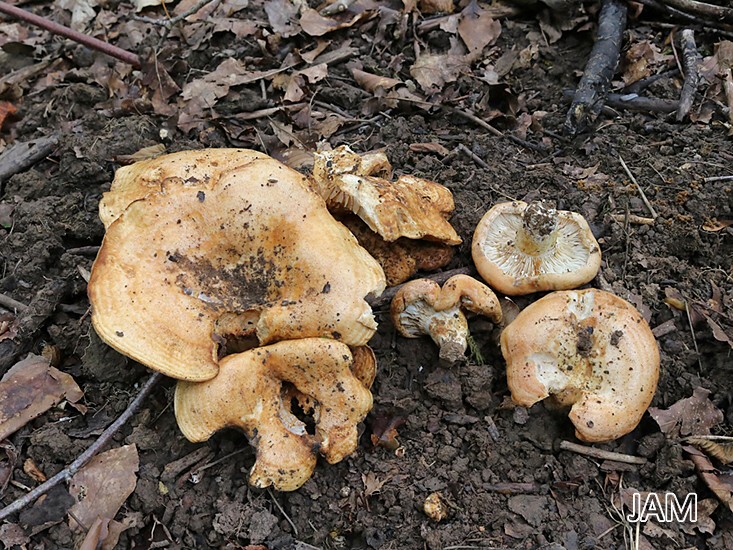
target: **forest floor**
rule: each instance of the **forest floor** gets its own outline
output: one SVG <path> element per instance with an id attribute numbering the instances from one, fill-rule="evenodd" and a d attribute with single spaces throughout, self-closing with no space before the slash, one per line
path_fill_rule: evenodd
<path id="1" fill-rule="evenodd" d="M 442 366 L 432 341 L 398 337 L 383 306 L 376 313 L 380 328 L 370 344 L 379 360 L 373 392 L 375 402 L 356 453 L 335 465 L 320 461 L 311 480 L 290 494 L 250 488 L 246 480 L 255 456 L 243 433 L 222 431 L 205 444 L 189 444 L 178 430 L 172 408 L 173 379 L 158 385 L 129 423 L 116 434 L 112 447 L 134 444 L 139 462 L 134 490 L 116 515 L 122 548 L 371 548 L 375 549 L 564 548 L 686 548 L 733 549 L 732 475 L 720 461 L 707 474 L 679 438 L 693 434 L 733 435 L 733 168 L 725 90 L 730 80 L 731 43 L 702 28 L 695 34 L 706 70 L 689 118 L 677 123 L 673 114 L 604 110 L 590 130 L 575 137 L 563 137 L 568 91 L 576 87 L 593 42 L 598 5 L 577 6 L 571 15 L 555 15 L 546 8 L 499 13 L 448 4 L 455 12 L 432 15 L 435 3 L 360 0 L 333 18 L 284 0 L 222 0 L 164 32 L 164 27 L 135 17 L 166 18 L 158 1 L 137 13 L 129 2 L 76 1 L 33 3 L 24 7 L 142 55 L 142 70 L 8 18 L 0 19 L 0 101 L 14 113 L 1 124 L 0 151 L 50 135 L 57 141 L 43 159 L 0 183 L 0 292 L 32 308 L 34 322 L 12 307 L 0 309 L 1 339 L 11 341 L 14 361 L 29 351 L 46 356 L 83 389 L 83 407 L 56 406 L 30 422 L 0 444 L 1 500 L 5 506 L 73 460 L 123 411 L 148 375 L 146 369 L 108 348 L 92 331 L 84 282 L 104 233 L 97 206 L 118 168 L 147 146 L 168 152 L 205 147 L 245 147 L 263 151 L 306 172 L 316 147 L 347 145 L 360 152 L 384 149 L 398 174 L 412 174 L 442 183 L 452 191 L 457 206 L 451 222 L 464 241 L 447 269 L 471 266 L 470 244 L 474 227 L 492 204 L 509 199 L 549 201 L 585 216 L 603 250 L 601 273 L 589 286 L 610 290 L 637 306 L 655 332 L 661 353 L 661 378 L 652 406 L 667 414 L 663 432 L 648 413 L 632 434 L 596 447 L 642 457 L 641 465 L 592 458 L 558 448 L 560 440 L 576 441 L 570 420 L 540 403 L 528 409 L 511 405 L 496 328 L 479 319 L 470 324 L 477 347 L 464 366 Z M 614 93 L 649 76 L 663 74 L 641 93 L 676 101 L 681 85 L 672 40 L 675 29 L 647 10 L 630 15 L 621 65 L 613 81 Z M 0 539 L 7 548 L 72 548 L 87 534 L 66 512 L 78 498 L 61 488 L 0 527 Z M 698 495 L 698 522 L 632 524 L 626 521 L 621 502 L 631 491 Z M 376 426 L 399 419 L 397 452 L 372 445 L 370 435 Z M 422 511 L 426 497 L 439 491 L 449 514 L 439 523 Z M 538 296 L 515 299 L 521 309 Z M 167 4 L 172 17 L 186 7 Z"/>

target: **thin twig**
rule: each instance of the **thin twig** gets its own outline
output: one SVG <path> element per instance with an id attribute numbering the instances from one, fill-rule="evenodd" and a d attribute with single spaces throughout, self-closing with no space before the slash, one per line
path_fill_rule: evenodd
<path id="1" fill-rule="evenodd" d="M 139 393 L 130 403 L 125 411 L 107 428 L 91 446 L 68 466 L 60 472 L 22 497 L 0 510 L 0 521 L 5 520 L 8 516 L 21 510 L 54 487 L 65 481 L 69 481 L 75 474 L 79 470 L 111 440 L 113 435 L 129 420 L 158 382 L 164 377 L 158 372 L 152 374 L 141 388 Z"/>
<path id="2" fill-rule="evenodd" d="M 690 29 L 684 29 L 681 34 L 680 39 L 680 44 L 682 51 L 682 65 L 684 72 L 684 80 L 676 116 L 678 122 L 683 120 L 688 114 L 691 108 L 699 83 L 699 67 L 702 62 L 702 58 L 697 49 L 694 36 L 694 32 Z"/>
<path id="3" fill-rule="evenodd" d="M 529 482 L 503 482 L 505 483 L 485 484 L 481 486 L 481 490 L 487 492 L 494 492 L 502 494 L 521 494 L 536 493 L 540 492 L 541 488 L 540 484 Z"/>
<path id="4" fill-rule="evenodd" d="M 297 538 L 298 534 L 298 530 L 294 523 L 277 500 L 270 489 L 268 489 L 268 493 L 272 500 L 275 504 L 286 520 L 289 523 L 293 530 L 293 533 Z"/>
<path id="5" fill-rule="evenodd" d="M 709 32 L 713 32 L 722 36 L 729 38 L 733 38 L 733 34 L 731 25 L 721 23 L 717 20 L 705 19 L 685 12 L 663 3 L 657 0 L 637 0 L 642 4 L 649 7 L 663 12 L 669 16 L 684 20 L 687 22 L 699 25 Z M 657 20 L 653 21 L 648 21 L 647 24 L 654 25 L 664 28 L 676 28 L 676 25 L 662 22 Z"/>
<path id="6" fill-rule="evenodd" d="M 28 169 L 47 156 L 54 150 L 58 141 L 58 137 L 53 135 L 23 142 L 16 142 L 5 150 L 0 157 L 0 184 L 14 175 Z"/>
<path id="7" fill-rule="evenodd" d="M 446 105 L 439 105 L 439 106 L 480 126 L 496 137 L 500 137 L 508 139 L 517 144 L 527 149 L 542 153 L 547 153 L 548 151 L 547 147 L 539 144 L 535 144 L 509 134 L 505 134 L 487 122 L 477 116 L 469 110 L 460 109 Z"/>
<path id="8" fill-rule="evenodd" d="M 562 440 L 559 446 L 560 449 L 570 451 L 579 454 L 602 460 L 608 460 L 624 463 L 642 465 L 648 461 L 644 458 L 600 449 L 577 444 L 568 441 Z"/>
<path id="9" fill-rule="evenodd" d="M 606 108 L 622 109 L 639 112 L 653 112 L 670 113 L 676 111 L 679 106 L 679 101 L 651 97 L 641 96 L 634 92 L 624 94 L 614 93 L 607 94 L 601 111 L 613 114 L 611 110 Z M 563 96 L 571 101 L 574 96 L 575 92 L 567 89 L 563 91 Z"/>
<path id="10" fill-rule="evenodd" d="M 131 65 L 137 68 L 141 67 L 140 58 L 135 54 L 88 35 L 79 32 L 27 11 L 8 4 L 0 0 L 0 12 L 22 20 L 33 25 L 40 27 L 54 34 L 66 37 L 76 42 L 115 58 Z"/>
<path id="11" fill-rule="evenodd" d="M 631 224 L 640 225 L 652 225 L 656 222 L 654 218 L 644 217 L 633 214 L 628 214 L 628 216 L 624 214 L 612 214 L 611 217 L 614 221 L 625 223 L 627 222 Z"/>
<path id="12" fill-rule="evenodd" d="M 0 293 L 0 306 L 4 307 L 8 309 L 13 309 L 19 312 L 25 311 L 30 307 L 25 304 L 14 299 L 4 294 Z"/>
<path id="13" fill-rule="evenodd" d="M 700 2 L 695 0 L 663 0 L 663 3 L 680 10 L 702 16 L 713 21 L 723 21 L 733 22 L 733 8 Z"/>
<path id="14" fill-rule="evenodd" d="M 723 176 L 705 177 L 703 181 L 707 183 L 710 182 L 730 181 L 733 180 L 733 175 L 726 175 L 728 176 Z"/>
<path id="15" fill-rule="evenodd" d="M 658 215 L 646 196 L 643 190 L 638 183 L 636 179 L 629 169 L 623 158 L 619 154 L 619 160 L 622 166 L 628 177 L 629 177 L 639 193 L 642 200 L 649 211 L 653 219 L 657 219 Z"/>

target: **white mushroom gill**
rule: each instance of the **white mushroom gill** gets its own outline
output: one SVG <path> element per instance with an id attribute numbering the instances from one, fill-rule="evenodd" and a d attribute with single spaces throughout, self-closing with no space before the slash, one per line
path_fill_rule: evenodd
<path id="1" fill-rule="evenodd" d="M 508 213 L 499 215 L 492 225 L 490 233 L 480 245 L 484 256 L 506 273 L 511 273 L 517 278 L 532 277 L 546 274 L 571 272 L 586 265 L 589 255 L 589 251 L 584 244 L 579 227 L 574 223 L 560 217 L 553 240 L 555 245 L 535 255 L 519 250 L 515 245 L 518 235 L 524 232 L 522 216 Z"/>
<path id="2" fill-rule="evenodd" d="M 440 358 L 450 363 L 455 363 L 464 358 L 468 343 L 468 324 L 465 316 L 460 310 L 458 305 L 441 311 L 436 311 L 423 300 L 409 304 L 400 315 L 400 321 L 404 331 L 410 333 L 410 336 L 429 335 L 440 348 L 439 354 Z"/>

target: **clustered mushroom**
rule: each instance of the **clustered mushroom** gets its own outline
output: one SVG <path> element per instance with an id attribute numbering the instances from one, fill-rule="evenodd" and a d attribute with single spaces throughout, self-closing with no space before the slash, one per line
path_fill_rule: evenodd
<path id="1" fill-rule="evenodd" d="M 463 310 L 488 317 L 495 324 L 501 323 L 502 311 L 497 297 L 486 285 L 467 275 L 457 275 L 447 279 L 442 288 L 430 279 L 416 279 L 404 284 L 395 295 L 391 304 L 391 316 L 395 327 L 400 334 L 409 338 L 416 338 L 422 335 L 429 335 L 439 347 L 439 357 L 449 363 L 456 363 L 463 358 L 468 345 L 469 327 Z"/>
<path id="2" fill-rule="evenodd" d="M 196 442 L 207 438 L 219 428 L 231 425 L 244 429 L 258 450 L 251 480 L 258 485 L 292 491 L 309 477 L 319 452 L 334 463 L 356 449 L 357 426 L 371 407 L 370 387 L 375 368 L 372 354 L 363 350 L 377 326 L 366 298 L 377 297 L 386 286 L 382 268 L 357 242 L 354 236 L 330 215 L 322 198 L 312 190 L 308 179 L 271 158 L 251 151 L 224 149 L 175 153 L 121 168 L 99 208 L 107 230 L 88 285 L 94 328 L 110 346 L 155 370 L 181 380 L 176 389 L 176 416 L 184 434 Z M 310 408 L 316 424 L 315 435 L 308 435 L 292 412 L 292 400 Z"/>

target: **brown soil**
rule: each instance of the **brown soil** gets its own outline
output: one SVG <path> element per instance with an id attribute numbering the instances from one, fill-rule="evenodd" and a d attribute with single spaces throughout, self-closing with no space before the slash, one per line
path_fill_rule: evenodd
<path id="1" fill-rule="evenodd" d="M 313 478 L 295 493 L 276 493 L 249 488 L 246 479 L 255 457 L 244 436 L 231 430 L 217 434 L 207 444 L 216 459 L 243 450 L 201 473 L 195 483 L 183 472 L 162 491 L 162 468 L 198 448 L 178 432 L 171 405 L 173 381 L 164 382 L 115 438 L 115 444 L 136 443 L 140 454 L 138 486 L 117 517 L 133 517 L 135 525 L 123 533 L 119 547 L 151 547 L 152 542 L 169 541 L 167 548 L 240 548 L 261 543 L 270 549 L 345 548 L 401 549 L 496 548 L 623 548 L 624 532 L 608 509 L 615 481 L 645 491 L 697 492 L 701 499 L 713 497 L 678 444 L 665 438 L 648 415 L 630 435 L 598 447 L 647 457 L 645 466 L 607 464 L 558 449 L 559 440 L 575 440 L 569 420 L 541 404 L 526 410 L 510 406 L 497 330 L 480 319 L 471 323 L 479 351 L 466 365 L 449 368 L 438 364 L 436 347 L 427 339 L 409 340 L 396 336 L 385 309 L 378 312 L 379 331 L 371 343 L 380 365 L 373 391 L 376 403 L 357 452 L 336 466 L 320 462 Z M 589 33 L 570 33 L 554 44 L 542 46 L 534 64 L 509 73 L 507 85 L 526 102 L 528 112 L 548 111 L 541 124 L 549 133 L 529 133 L 529 140 L 545 139 L 553 154 L 544 155 L 491 135 L 469 121 L 442 110 L 428 113 L 417 108 L 391 109 L 381 120 L 330 137 L 330 145 L 349 144 L 360 151 L 384 148 L 397 171 L 433 179 L 452 189 L 457 207 L 452 222 L 464 241 L 449 268 L 469 265 L 472 230 L 489 206 L 506 198 L 547 200 L 585 215 L 603 248 L 602 276 L 591 283 L 628 299 L 647 314 L 652 329 L 672 319 L 671 330 L 659 338 L 663 371 L 653 406 L 668 407 L 702 385 L 725 415 L 728 430 L 733 422 L 733 383 L 730 345 L 716 339 L 704 321 L 691 328 L 685 313 L 664 304 L 667 289 L 677 289 L 686 299 L 706 303 L 717 286 L 724 298 L 723 328 L 731 330 L 733 230 L 706 231 L 700 227 L 713 218 L 733 219 L 731 181 L 706 182 L 704 177 L 730 175 L 729 139 L 722 124 L 676 123 L 666 115 L 623 113 L 614 118 L 602 117 L 592 132 L 574 139 L 559 139 L 566 109 L 561 90 L 574 86 L 592 42 Z M 33 352 L 51 344 L 61 351 L 61 369 L 73 375 L 85 392 L 88 414 L 53 409 L 10 438 L 21 453 L 17 465 L 30 457 L 48 477 L 73 460 L 125 408 L 147 371 L 108 348 L 91 332 L 81 269 L 90 270 L 94 257 L 78 247 L 100 245 L 104 232 L 96 212 L 99 198 L 109 187 L 119 157 L 160 142 L 160 128 L 168 127 L 167 151 L 237 144 L 217 123 L 206 132 L 183 134 L 161 116 L 113 110 L 102 87 L 68 77 L 62 85 L 50 86 L 20 102 L 22 119 L 12 124 L 13 139 L 24 141 L 54 132 L 63 136 L 51 156 L 3 184 L 1 202 L 15 204 L 11 226 L 0 231 L 2 262 L 0 292 L 26 303 L 54 281 L 66 280 L 52 315 L 27 340 Z M 710 534 L 668 525 L 669 536 L 645 535 L 652 548 L 733 548 L 733 516 L 723 505 L 712 515 L 718 527 Z M 317 97 L 360 119 L 359 98 L 339 80 L 352 78 L 346 67 L 335 64 Z M 413 47 L 397 44 L 376 48 L 351 30 L 358 57 L 366 67 L 386 67 L 398 52 L 410 59 Z M 369 436 L 375 417 L 405 416 L 399 431 L 399 452 L 372 447 Z M 486 99 L 494 109 L 504 109 L 505 94 L 472 77 L 457 82 L 454 95 Z M 611 214 L 650 214 L 618 161 L 623 157 L 659 216 L 654 225 L 626 225 Z M 69 548 L 75 544 L 65 520 L 34 533 L 32 548 Z M 526 47 L 526 30 L 538 30 L 536 20 L 509 23 L 497 44 L 500 52 Z M 489 165 L 484 169 L 463 153 L 442 157 L 411 150 L 411 143 L 439 142 L 450 150 L 462 143 Z M 245 47 L 220 37 L 216 48 L 198 50 L 189 62 L 209 71 L 216 67 L 215 53 Z M 448 504 L 449 516 L 439 524 L 428 519 L 422 509 L 426 497 L 437 490 Z M 254 120 L 246 138 L 255 149 L 275 143 L 268 120 Z M 577 177 L 572 169 L 595 167 L 609 178 Z M 258 108 L 243 92 L 231 110 Z M 12 484 L 1 498 L 6 505 L 24 492 Z M 18 467 L 12 478 L 29 487 L 37 484 Z M 67 67 L 91 62 L 77 47 Z M 649 27 L 635 30 L 652 40 L 663 40 Z M 654 88 L 660 94 L 677 94 L 669 84 Z M 711 50 L 713 37 L 700 35 L 702 47 Z M 20 524 L 28 533 L 35 529 L 27 516 Z M 498 483 L 525 484 L 497 492 Z M 265 18 L 260 6 L 251 8 L 252 17 Z M 250 87 L 253 101 L 259 101 L 259 85 Z M 510 119 L 494 121 L 511 132 Z M 521 308 L 537 297 L 516 299 Z M 494 422 L 500 437 L 491 437 Z"/>

